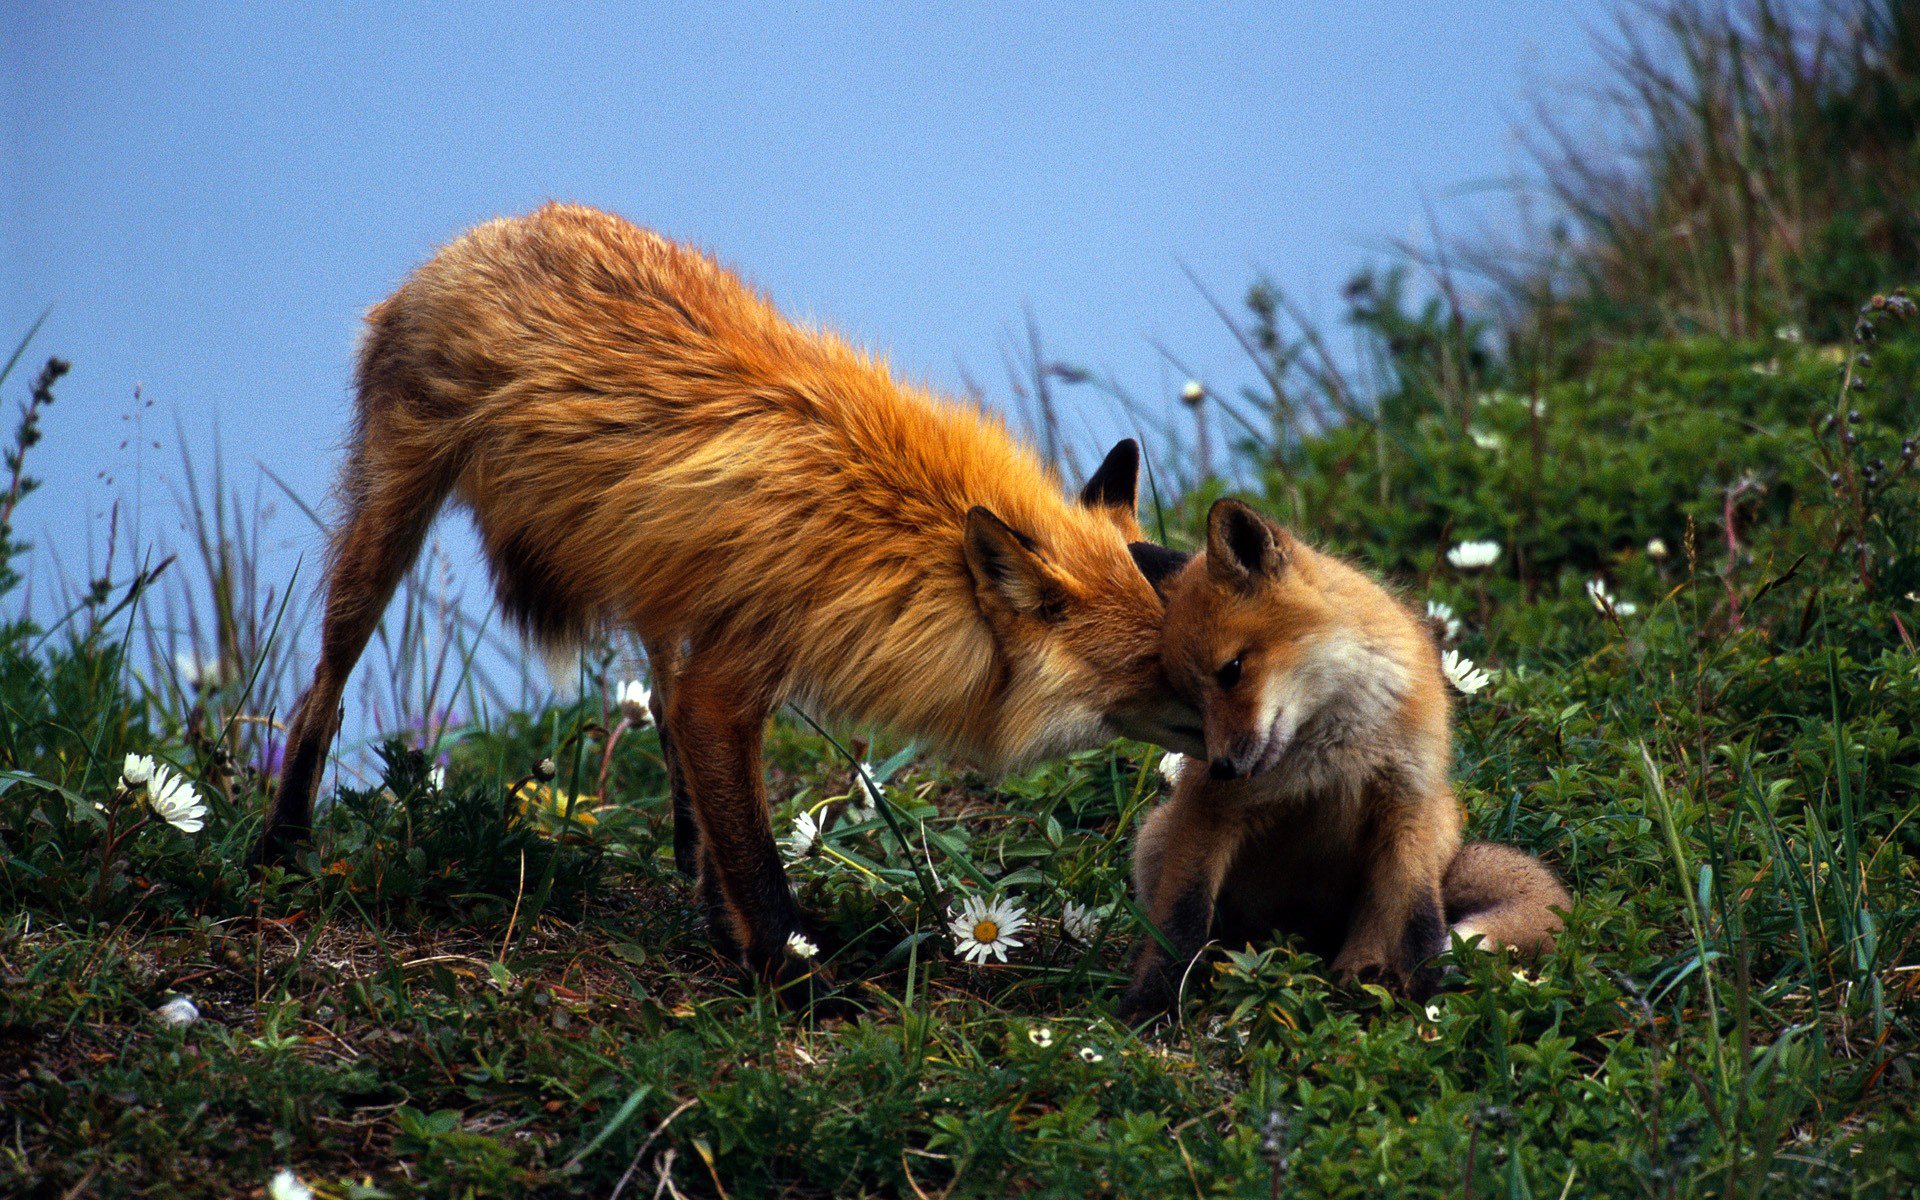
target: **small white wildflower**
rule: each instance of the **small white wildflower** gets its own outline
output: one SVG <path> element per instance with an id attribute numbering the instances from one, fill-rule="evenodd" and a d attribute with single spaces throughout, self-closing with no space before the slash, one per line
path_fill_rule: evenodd
<path id="1" fill-rule="evenodd" d="M 1648 556 L 1657 561 L 1665 560 L 1669 555 L 1669 548 L 1662 538 L 1656 537 L 1647 542 L 1645 550 Z"/>
<path id="2" fill-rule="evenodd" d="M 1785 324 L 1775 329 L 1775 336 L 1778 340 L 1791 343 L 1801 343 L 1804 339 L 1803 331 L 1796 324 Z"/>
<path id="3" fill-rule="evenodd" d="M 1518 982 L 1528 987 L 1538 987 L 1542 982 L 1541 977 L 1530 974 L 1523 969 L 1516 969 L 1512 971 L 1513 978 Z"/>
<path id="4" fill-rule="evenodd" d="M 218 688 L 223 677 L 222 663 L 218 657 L 203 657 L 196 651 L 189 649 L 176 652 L 174 659 L 177 678 L 183 687 L 192 692 L 210 691 Z"/>
<path id="5" fill-rule="evenodd" d="M 1489 566 L 1500 557 L 1502 547 L 1495 541 L 1464 541 L 1447 550 L 1447 561 L 1459 570 L 1477 570 Z"/>
<path id="6" fill-rule="evenodd" d="M 1610 613 L 1619 617 L 1631 616 L 1637 612 L 1637 603 L 1618 600 L 1610 591 L 1602 579 L 1593 579 L 1586 582 L 1585 589 L 1596 610 L 1604 615 Z"/>
<path id="7" fill-rule="evenodd" d="M 431 789 L 435 791 L 441 791 L 445 789 L 447 780 L 447 775 L 445 767 L 440 765 L 436 765 L 428 771 L 428 782 Z"/>
<path id="8" fill-rule="evenodd" d="M 273 1176 L 268 1187 L 269 1200 L 315 1200 L 314 1192 L 295 1173 L 288 1169 L 282 1169 Z"/>
<path id="9" fill-rule="evenodd" d="M 1444 1012 L 1438 1004 L 1429 1004 L 1425 1006 L 1425 1015 L 1427 1020 L 1431 1022 L 1439 1022 Z"/>
<path id="10" fill-rule="evenodd" d="M 860 822 L 878 818 L 878 806 L 884 794 L 884 786 L 873 779 L 873 766 L 863 760 L 855 774 L 855 785 L 849 799 L 855 819 Z"/>
<path id="11" fill-rule="evenodd" d="M 820 823 L 811 811 L 802 811 L 795 818 L 792 831 L 783 840 L 783 847 L 789 860 L 796 861 L 811 852 L 822 831 Z"/>
<path id="12" fill-rule="evenodd" d="M 1024 909 L 1005 898 L 988 899 L 977 895 L 967 898 L 950 920 L 950 930 L 956 941 L 956 954 L 977 964 L 984 963 L 989 956 L 997 957 L 1002 962 L 1008 961 L 1006 951 L 1024 945 L 1013 936 L 1023 930 L 1028 923 Z"/>
<path id="13" fill-rule="evenodd" d="M 1083 1061 L 1090 1063 L 1098 1063 L 1104 1060 L 1104 1055 L 1092 1046 L 1082 1046 L 1078 1052 Z"/>
<path id="14" fill-rule="evenodd" d="M 1426 614 L 1429 621 L 1439 626 L 1445 640 L 1452 640 L 1458 637 L 1462 624 L 1455 614 L 1455 610 L 1449 605 L 1442 602 L 1430 600 L 1426 603 Z"/>
<path id="15" fill-rule="evenodd" d="M 1157 763 L 1157 769 L 1162 778 L 1171 786 L 1177 786 L 1187 762 L 1187 757 L 1181 754 L 1169 751 L 1162 754 Z"/>
<path id="16" fill-rule="evenodd" d="M 1188 379 L 1182 389 L 1182 400 L 1189 405 L 1197 405 L 1203 401 L 1206 395 L 1206 388 L 1201 382 L 1195 379 Z"/>
<path id="17" fill-rule="evenodd" d="M 1492 680 L 1491 674 L 1475 665 L 1473 661 L 1461 655 L 1455 650 L 1447 650 L 1442 656 L 1443 671 L 1451 684 L 1464 695 L 1473 695 L 1485 688 Z"/>
<path id="18" fill-rule="evenodd" d="M 616 689 L 615 698 L 624 718 L 635 726 L 646 726 L 652 723 L 651 690 L 636 679 L 629 679 L 619 684 Z"/>
<path id="19" fill-rule="evenodd" d="M 798 959 L 810 960 L 816 957 L 818 953 L 818 946 L 797 932 L 790 935 L 786 943 L 787 952 Z"/>
<path id="20" fill-rule="evenodd" d="M 1061 919 L 1062 930 L 1068 937 L 1084 943 L 1093 941 L 1098 934 L 1102 921 L 1099 913 L 1091 907 L 1070 900 L 1063 908 Z"/>
<path id="21" fill-rule="evenodd" d="M 207 809 L 193 785 L 166 766 L 155 767 L 148 788 L 147 802 L 158 816 L 184 833 L 195 833 L 202 830 Z"/>
<path id="22" fill-rule="evenodd" d="M 1469 435 L 1477 447 L 1484 451 L 1492 452 L 1501 450 L 1506 446 L 1506 438 L 1499 433 L 1494 431 L 1472 428 Z"/>
<path id="23" fill-rule="evenodd" d="M 200 1012 L 192 1000 L 184 996 L 175 996 L 159 1006 L 154 1011 L 154 1016 L 161 1024 L 176 1028 L 189 1026 L 200 1019 Z"/>
<path id="24" fill-rule="evenodd" d="M 1053 1040 L 1053 1035 L 1050 1028 L 1043 1026 L 1035 1026 L 1028 1030 L 1029 1040 L 1035 1045 L 1042 1048 L 1049 1048 Z"/>
<path id="25" fill-rule="evenodd" d="M 128 790 L 136 790 L 144 786 L 151 780 L 155 767 L 154 760 L 148 756 L 129 753 L 124 759 L 120 785 Z"/>

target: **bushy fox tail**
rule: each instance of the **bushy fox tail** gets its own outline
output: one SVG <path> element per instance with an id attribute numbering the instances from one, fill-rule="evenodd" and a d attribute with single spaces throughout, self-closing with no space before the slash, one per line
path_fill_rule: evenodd
<path id="1" fill-rule="evenodd" d="M 1571 909 L 1572 897 L 1551 870 L 1536 858 L 1511 846 L 1476 841 L 1462 846 L 1450 864 L 1442 885 L 1446 922 L 1463 940 L 1480 934 L 1483 949 L 1510 948 L 1524 958 L 1536 958 L 1552 950 L 1553 936 L 1562 926 L 1561 912 Z"/>
<path id="2" fill-rule="evenodd" d="M 392 299 L 373 311 L 356 369 L 356 419 L 338 493 L 345 512 L 332 534 L 326 565 L 322 644 L 313 682 L 295 710 L 276 794 L 252 858 L 256 863 L 278 861 L 310 829 L 314 796 L 337 725 L 344 687 L 397 586 L 417 558 L 426 532 L 459 476 L 464 450 L 447 435 L 451 421 L 433 419 L 432 399 L 409 364 L 400 312 Z"/>

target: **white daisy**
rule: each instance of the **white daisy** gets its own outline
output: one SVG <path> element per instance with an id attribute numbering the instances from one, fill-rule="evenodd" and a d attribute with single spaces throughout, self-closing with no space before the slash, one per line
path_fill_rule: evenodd
<path id="1" fill-rule="evenodd" d="M 1505 437 L 1497 432 L 1475 428 L 1470 430 L 1470 435 L 1476 446 L 1482 450 L 1492 452 L 1503 449 L 1507 443 Z"/>
<path id="2" fill-rule="evenodd" d="M 615 698 L 624 718 L 635 726 L 646 726 L 652 723 L 651 690 L 637 679 L 629 679 L 619 684 L 616 689 Z"/>
<path id="3" fill-rule="evenodd" d="M 1593 579 L 1586 583 L 1585 590 L 1596 609 L 1604 615 L 1610 613 L 1621 617 L 1634 615 L 1637 611 L 1637 604 L 1618 600 L 1610 591 L 1602 579 Z"/>
<path id="4" fill-rule="evenodd" d="M 1024 930 L 1028 922 L 1023 908 L 1004 898 L 989 899 L 978 895 L 968 897 L 951 919 L 950 930 L 956 942 L 956 954 L 975 963 L 984 963 L 990 955 L 1007 962 L 1007 950 L 1024 945 L 1012 936 Z"/>
<path id="5" fill-rule="evenodd" d="M 273 1176 L 268 1187 L 269 1200 L 316 1200 L 313 1192 L 292 1170 L 282 1169 Z"/>
<path id="6" fill-rule="evenodd" d="M 174 659 L 177 678 L 183 687 L 192 692 L 209 691 L 218 688 L 223 676 L 222 664 L 218 657 L 203 657 L 196 651 L 189 649 L 176 652 Z"/>
<path id="7" fill-rule="evenodd" d="M 1102 923 L 1101 914 L 1092 907 L 1070 900 L 1064 906 L 1061 918 L 1062 931 L 1070 938 L 1085 943 L 1093 941 L 1098 934 Z"/>
<path id="8" fill-rule="evenodd" d="M 1447 560 L 1455 568 L 1468 571 L 1481 569 L 1492 564 L 1500 557 L 1501 548 L 1497 542 L 1489 541 L 1467 541 L 1459 543 L 1447 551 Z"/>
<path id="9" fill-rule="evenodd" d="M 874 780 L 872 764 L 862 761 L 855 775 L 855 784 L 849 799 L 855 819 L 862 822 L 878 818 L 878 806 L 884 794 L 884 786 Z"/>
<path id="10" fill-rule="evenodd" d="M 124 760 L 120 782 L 122 787 L 128 790 L 136 790 L 146 785 L 152 777 L 154 770 L 154 760 L 148 756 L 128 753 Z"/>
<path id="11" fill-rule="evenodd" d="M 1182 772 L 1188 760 L 1186 756 L 1170 751 L 1162 754 L 1157 763 L 1157 769 L 1164 780 L 1171 786 L 1177 786 Z"/>
<path id="12" fill-rule="evenodd" d="M 1035 1045 L 1044 1049 L 1051 1046 L 1053 1039 L 1053 1035 L 1050 1028 L 1043 1026 L 1035 1026 L 1028 1030 L 1029 1040 Z"/>
<path id="13" fill-rule="evenodd" d="M 1492 681 L 1492 674 L 1476 666 L 1473 661 L 1450 649 L 1442 655 L 1442 667 L 1450 683 L 1463 694 L 1473 695 L 1485 688 Z"/>
<path id="14" fill-rule="evenodd" d="M 154 1011 L 155 1018 L 162 1024 L 172 1027 L 184 1027 L 195 1023 L 200 1017 L 200 1012 L 192 1000 L 184 996 L 175 996 L 159 1006 Z"/>
<path id="15" fill-rule="evenodd" d="M 1645 550 L 1648 556 L 1657 561 L 1666 559 L 1669 555 L 1669 549 L 1662 538 L 1656 537 L 1647 542 Z"/>
<path id="16" fill-rule="evenodd" d="M 816 957 L 818 953 L 818 946 L 797 932 L 790 935 L 786 943 L 787 952 L 798 959 L 810 960 Z"/>
<path id="17" fill-rule="evenodd" d="M 1452 640 L 1458 637 L 1462 624 L 1451 606 L 1442 602 L 1430 600 L 1426 602 L 1426 614 L 1429 621 L 1439 626 L 1445 640 Z"/>
<path id="18" fill-rule="evenodd" d="M 192 784 L 165 766 L 157 766 L 153 770 L 147 793 L 147 802 L 158 816 L 184 833 L 197 833 L 203 828 L 206 806 Z"/>
<path id="19" fill-rule="evenodd" d="M 1103 1061 L 1104 1055 L 1092 1046 L 1083 1046 L 1078 1051 L 1080 1058 L 1089 1063 L 1098 1063 Z"/>
<path id="20" fill-rule="evenodd" d="M 783 841 L 783 847 L 789 860 L 796 861 L 810 853 L 822 832 L 821 824 L 810 811 L 802 811 L 795 817 L 793 829 Z"/>

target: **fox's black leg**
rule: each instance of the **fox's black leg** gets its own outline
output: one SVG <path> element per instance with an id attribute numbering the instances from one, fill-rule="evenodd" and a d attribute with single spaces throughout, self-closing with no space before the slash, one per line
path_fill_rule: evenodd
<path id="1" fill-rule="evenodd" d="M 770 829 L 764 793 L 761 752 L 764 726 L 772 708 L 749 679 L 705 660 L 696 650 L 675 679 L 667 702 L 666 723 L 701 844 L 700 881 L 715 941 L 761 977 L 777 980 L 793 973 L 787 939 L 799 929 L 799 914 Z"/>
<path id="2" fill-rule="evenodd" d="M 700 875 L 701 845 L 698 825 L 677 753 L 676 739 L 670 723 L 670 701 L 681 666 L 681 653 L 662 644 L 647 643 L 647 656 L 653 683 L 650 708 L 659 737 L 663 761 L 668 778 L 672 807 L 675 864 L 680 873 L 692 879 Z"/>

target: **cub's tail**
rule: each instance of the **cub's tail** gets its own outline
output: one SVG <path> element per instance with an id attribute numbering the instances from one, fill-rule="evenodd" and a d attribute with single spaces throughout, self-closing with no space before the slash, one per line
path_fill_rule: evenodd
<path id="1" fill-rule="evenodd" d="M 1562 927 L 1561 913 L 1572 908 L 1572 896 L 1548 867 L 1533 856 L 1510 846 L 1474 841 L 1461 847 L 1449 866 L 1442 885 L 1446 920 L 1453 932 L 1465 940 L 1479 935 L 1483 949 L 1508 948 L 1525 958 L 1537 958 L 1552 950 L 1554 934 Z"/>

